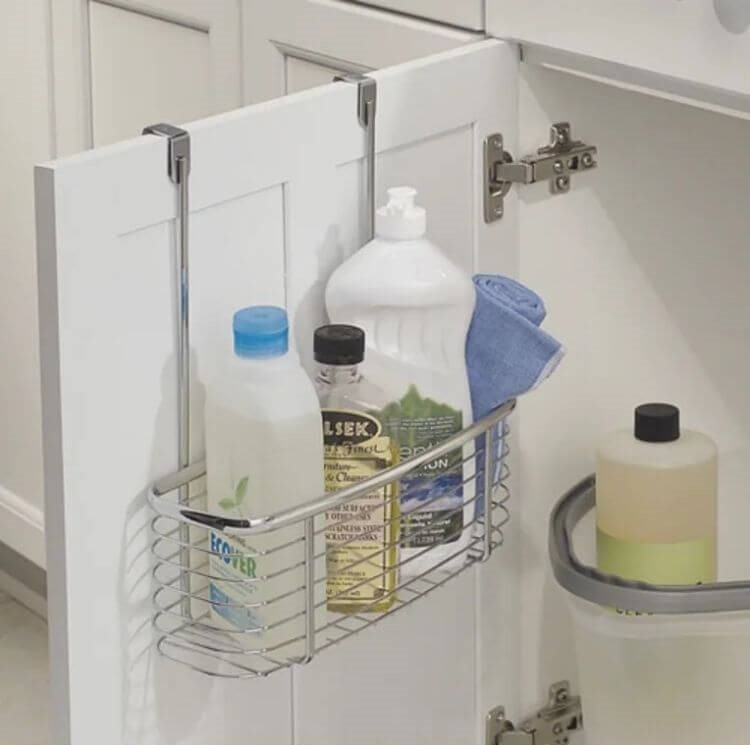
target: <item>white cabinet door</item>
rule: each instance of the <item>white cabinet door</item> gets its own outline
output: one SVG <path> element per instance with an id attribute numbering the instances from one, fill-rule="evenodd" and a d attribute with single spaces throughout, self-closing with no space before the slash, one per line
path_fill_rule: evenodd
<path id="1" fill-rule="evenodd" d="M 229 681 L 206 677 L 161 658 L 153 647 L 150 513 L 145 500 L 146 485 L 176 466 L 175 300 L 174 257 L 175 188 L 167 176 L 166 141 L 150 135 L 37 167 L 37 202 L 53 720 L 55 745 L 355 745 L 480 743 L 486 709 L 502 701 L 517 716 L 519 661 L 519 575 L 513 534 L 493 558 L 381 624 L 320 654 L 307 667 L 277 672 L 266 679 Z M 364 135 L 356 116 L 357 86 L 338 83 L 187 125 L 192 141 L 190 264 L 196 456 L 200 450 L 200 379 L 211 357 L 217 329 L 226 328 L 234 308 L 253 303 L 287 304 L 299 348 L 305 355 L 313 327 L 323 319 L 322 289 L 331 270 L 362 243 Z M 486 41 L 374 73 L 378 88 L 377 139 L 378 193 L 397 182 L 417 185 L 430 217 L 431 234 L 466 270 L 516 273 L 518 261 L 518 201 L 509 194 L 504 219 L 489 226 L 482 221 L 482 138 L 501 130 L 512 150 L 517 147 L 517 49 L 502 42 Z"/>
<path id="2" fill-rule="evenodd" d="M 340 0 L 322 2 L 316 0 L 242 0 L 245 98 L 247 102 L 257 102 L 329 82 L 335 74 L 345 72 L 365 72 L 447 50 L 480 39 L 478 34 Z"/>
<path id="3" fill-rule="evenodd" d="M 480 30 L 484 28 L 484 0 L 367 0 L 352 0 L 363 4 L 381 7 L 416 16 L 475 30 Z"/>
<path id="4" fill-rule="evenodd" d="M 496 37 L 516 40 L 529 45 L 525 59 L 576 70 L 596 76 L 620 80 L 626 83 L 745 112 L 750 110 L 750 4 L 745 0 L 603 0 L 487 0 L 487 31 Z"/>
<path id="5" fill-rule="evenodd" d="M 54 53 L 55 100 L 58 154 L 63 155 L 138 135 L 144 123 L 191 120 L 237 107 L 242 104 L 241 69 L 240 8 L 236 0 L 56 0 L 52 5 L 52 37 Z"/>

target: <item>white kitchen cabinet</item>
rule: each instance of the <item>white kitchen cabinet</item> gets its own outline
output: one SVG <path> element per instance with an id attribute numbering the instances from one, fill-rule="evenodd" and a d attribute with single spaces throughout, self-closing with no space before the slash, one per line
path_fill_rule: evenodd
<path id="1" fill-rule="evenodd" d="M 366 5 L 376 6 L 419 17 L 474 30 L 480 30 L 484 28 L 484 0 L 369 0 L 365 2 L 361 0 L 349 0 Z"/>
<path id="2" fill-rule="evenodd" d="M 242 105 L 240 17 L 239 4 L 232 0 L 57 0 L 52 5 L 52 27 L 55 115 L 58 154 L 62 155 L 136 136 L 142 120 L 188 120 L 235 108 Z"/>
<path id="3" fill-rule="evenodd" d="M 56 743 L 358 745 L 483 743 L 483 716 L 502 703 L 516 722 L 538 705 L 548 683 L 575 675 L 570 622 L 546 566 L 547 517 L 553 500 L 593 467 L 591 454 L 600 430 L 626 425 L 634 403 L 658 397 L 679 402 L 695 428 L 711 432 L 721 445 L 723 561 L 729 576 L 750 575 L 741 529 L 750 517 L 743 493 L 750 451 L 746 285 L 750 270 L 750 220 L 744 183 L 750 160 L 748 122 L 520 63 L 516 45 L 486 40 L 377 72 L 377 202 L 390 184 L 409 182 L 420 188 L 434 238 L 465 268 L 518 275 L 546 298 L 550 314 L 547 328 L 566 343 L 569 357 L 550 381 L 523 402 L 512 441 L 514 480 L 505 544 L 490 559 L 406 610 L 318 655 L 310 664 L 256 680 L 229 682 L 202 677 L 159 657 L 152 646 L 149 514 L 144 495 L 149 482 L 175 468 L 176 426 L 173 259 L 176 205 L 163 141 L 150 136 L 39 167 L 37 177 L 50 621 Z M 216 319 L 245 303 L 284 302 L 291 311 L 298 345 L 304 356 L 311 330 L 322 317 L 322 290 L 332 268 L 362 243 L 365 139 L 357 118 L 357 86 L 337 83 L 190 124 L 193 348 L 198 380 L 211 352 Z M 574 176 L 570 192 L 552 197 L 544 184 L 510 189 L 501 220 L 484 222 L 484 137 L 501 132 L 506 149 L 518 158 L 544 144 L 550 123 L 570 119 L 574 134 L 599 147 L 600 169 Z M 281 53 L 307 47 L 302 14 L 300 28 L 275 47 L 277 77 L 258 96 L 281 95 L 291 79 L 315 82 L 315 72 L 296 61 L 322 65 L 327 76 L 342 58 L 377 67 L 348 44 L 318 48 L 328 59 Z M 706 163 L 732 157 L 727 172 L 706 176 Z"/>
<path id="4" fill-rule="evenodd" d="M 423 56 L 451 49 L 480 39 L 478 34 L 340 0 L 325 3 L 314 0 L 243 0 L 244 95 L 248 102 L 257 102 L 329 82 L 336 73 L 360 73 L 400 63 Z"/>
<path id="5" fill-rule="evenodd" d="M 330 81 L 332 74 L 374 69 L 448 49 L 479 38 L 473 33 L 346 2 L 321 3 L 310 0 L 278 0 L 271 4 L 260 0 L 149 0 L 145 3 L 128 0 L 63 0 L 53 3 L 50 28 L 53 50 L 55 121 L 58 155 L 64 155 L 138 135 L 140 121 L 188 121 Z"/>
<path id="6" fill-rule="evenodd" d="M 678 97 L 700 101 L 711 105 L 750 112 L 750 4 L 743 0 L 669 0 L 662 1 L 640 0 L 487 0 L 487 32 L 497 37 L 524 43 L 526 60 L 564 68 L 642 88 L 653 89 Z"/>

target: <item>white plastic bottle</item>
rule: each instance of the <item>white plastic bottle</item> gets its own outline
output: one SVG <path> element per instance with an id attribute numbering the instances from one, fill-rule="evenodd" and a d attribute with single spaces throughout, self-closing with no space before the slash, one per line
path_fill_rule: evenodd
<path id="1" fill-rule="evenodd" d="M 365 329 L 368 350 L 364 371 L 368 378 L 387 393 L 391 402 L 383 412 L 383 421 L 397 421 L 400 457 L 402 461 L 450 437 L 472 421 L 471 406 L 465 359 L 465 342 L 475 303 L 475 292 L 471 279 L 426 238 L 426 212 L 415 204 L 416 190 L 406 187 L 388 189 L 389 203 L 376 212 L 376 237 L 344 263 L 331 275 L 326 292 L 326 306 L 332 323 L 348 323 Z M 473 446 L 466 446 L 401 481 L 401 574 L 415 576 L 438 565 L 444 570 L 453 571 L 471 537 L 470 525 L 474 516 Z"/>
<path id="2" fill-rule="evenodd" d="M 257 518 L 302 504 L 323 493 L 323 449 L 318 397 L 295 352 L 288 351 L 288 322 L 285 310 L 271 306 L 255 306 L 238 311 L 233 318 L 234 356 L 207 391 L 205 414 L 207 468 L 207 502 L 209 511 L 232 518 Z M 228 631 L 241 647 L 267 650 L 269 657 L 287 660 L 304 655 L 304 616 L 297 615 L 305 608 L 304 585 L 304 555 L 302 524 L 255 536 L 239 537 L 212 529 L 209 536 L 209 593 L 213 623 Z"/>

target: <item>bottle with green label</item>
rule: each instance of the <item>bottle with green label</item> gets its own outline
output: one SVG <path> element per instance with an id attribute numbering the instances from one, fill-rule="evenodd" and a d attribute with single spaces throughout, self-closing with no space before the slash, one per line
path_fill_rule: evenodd
<path id="1" fill-rule="evenodd" d="M 410 187 L 388 188 L 388 202 L 376 212 L 375 237 L 335 270 L 326 287 L 326 305 L 331 321 L 359 326 L 367 333 L 367 357 L 363 369 L 365 376 L 385 391 L 390 403 L 384 411 L 383 424 L 397 436 L 401 462 L 418 456 L 454 436 L 473 421 L 465 354 L 466 339 L 476 300 L 472 278 L 427 236 L 427 211 L 416 202 L 417 191 Z M 466 561 L 475 522 L 476 472 L 473 443 L 468 443 L 411 471 L 400 480 L 401 515 L 401 580 L 412 581 L 431 571 L 453 573 Z"/>
<path id="2" fill-rule="evenodd" d="M 385 392 L 362 377 L 359 368 L 365 353 L 365 335 L 363 330 L 355 326 L 339 324 L 319 327 L 314 335 L 314 355 L 318 366 L 315 384 L 321 405 L 324 447 L 324 479 L 326 492 L 333 492 L 352 486 L 395 464 L 398 458 L 398 447 L 393 433 L 385 428 L 381 417 L 386 401 Z M 399 498 L 397 484 L 390 483 L 328 511 L 326 517 L 327 606 L 329 610 L 345 613 L 387 611 L 394 602 L 397 582 L 399 520 Z"/>
<path id="3" fill-rule="evenodd" d="M 208 510 L 222 517 L 238 520 L 262 517 L 301 505 L 321 495 L 323 446 L 315 391 L 295 352 L 289 349 L 289 328 L 286 310 L 271 306 L 254 306 L 237 311 L 232 319 L 233 352 L 219 362 L 217 371 L 207 382 L 205 422 Z M 207 581 L 211 616 L 207 624 L 224 630 L 229 650 L 238 646 L 257 651 L 264 650 L 280 661 L 305 656 L 305 562 L 303 525 L 296 523 L 277 530 L 245 536 L 214 526 L 208 532 L 208 568 L 200 570 Z M 315 576 L 322 576 L 321 566 Z"/>
<path id="4" fill-rule="evenodd" d="M 712 582 L 717 579 L 717 447 L 711 438 L 699 432 L 680 429 L 679 409 L 667 403 L 642 404 L 635 411 L 635 429 L 614 432 L 604 438 L 597 452 L 597 565 L 602 571 L 628 579 L 644 581 L 652 584 L 687 585 Z M 626 614 L 628 609 L 617 609 Z"/>

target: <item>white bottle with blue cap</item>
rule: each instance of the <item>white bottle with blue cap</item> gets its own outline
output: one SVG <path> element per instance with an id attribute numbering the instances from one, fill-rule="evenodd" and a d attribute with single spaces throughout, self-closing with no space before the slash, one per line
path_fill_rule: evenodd
<path id="1" fill-rule="evenodd" d="M 269 515 L 308 502 L 323 493 L 323 449 L 319 403 L 312 383 L 301 366 L 297 354 L 288 348 L 288 319 L 284 309 L 272 306 L 255 306 L 239 310 L 233 318 L 234 354 L 222 374 L 207 389 L 205 416 L 208 511 L 221 516 L 241 520 Z M 209 591 L 212 624 L 228 631 L 243 648 L 273 650 L 269 656 L 284 660 L 304 656 L 304 551 L 302 523 L 268 533 L 242 537 L 231 534 L 231 530 L 211 530 L 209 536 Z M 326 583 L 318 582 L 320 601 Z M 324 566 L 317 566 L 317 576 L 323 578 Z"/>

